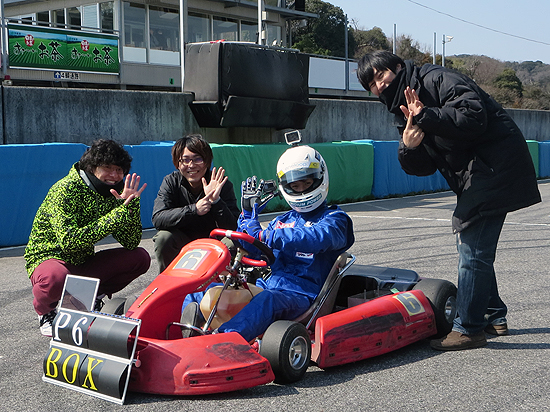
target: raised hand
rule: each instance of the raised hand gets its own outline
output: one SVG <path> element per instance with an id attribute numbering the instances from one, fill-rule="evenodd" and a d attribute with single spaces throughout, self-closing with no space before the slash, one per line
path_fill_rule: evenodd
<path id="1" fill-rule="evenodd" d="M 139 198 L 144 189 L 148 186 L 145 182 L 141 188 L 139 188 L 140 180 L 140 176 L 135 173 L 131 174 L 128 174 L 125 179 L 124 188 L 120 195 L 114 188 L 109 191 L 118 199 L 125 199 L 124 205 L 128 205 L 133 198 Z"/>

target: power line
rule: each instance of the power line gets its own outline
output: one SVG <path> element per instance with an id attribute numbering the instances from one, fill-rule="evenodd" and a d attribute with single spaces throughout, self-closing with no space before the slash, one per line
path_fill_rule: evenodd
<path id="1" fill-rule="evenodd" d="M 501 34 L 520 39 L 532 42 L 550 46 L 550 43 L 545 42 L 527 38 L 509 33 L 501 31 L 475 23 L 457 17 L 450 14 L 446 13 L 440 11 L 424 5 L 412 0 L 407 0 L 407 1 L 435 12 L 449 17 L 456 20 L 475 26 L 491 31 Z"/>

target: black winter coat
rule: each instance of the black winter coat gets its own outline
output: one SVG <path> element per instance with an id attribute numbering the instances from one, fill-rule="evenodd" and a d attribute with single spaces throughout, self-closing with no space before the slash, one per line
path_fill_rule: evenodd
<path id="1" fill-rule="evenodd" d="M 175 171 L 164 177 L 154 203 L 152 221 L 157 230 L 168 230 L 179 229 L 192 239 L 207 238 L 213 228 L 217 228 L 233 230 L 237 229 L 237 221 L 240 211 L 237 206 L 233 185 L 228 179 L 221 190 L 219 202 L 212 204 L 211 210 L 206 214 L 201 216 L 197 215 L 196 202 L 205 195 L 203 190 L 198 196 L 193 195 L 189 184 L 179 171 Z M 207 171 L 204 178 L 209 182 L 211 178 L 211 172 Z"/>
<path id="2" fill-rule="evenodd" d="M 403 90 L 407 85 L 414 89 L 425 107 L 413 120 L 425 133 L 422 144 L 412 149 L 405 147 L 401 138 L 398 156 L 403 170 L 409 174 L 421 176 L 431 175 L 439 170 L 457 196 L 457 205 L 453 215 L 453 232 L 460 232 L 479 217 L 506 213 L 538 203 L 541 199 L 537 184 L 535 171 L 525 138 L 513 120 L 499 104 L 468 77 L 442 67 L 428 64 L 417 67 L 407 60 L 405 69 L 400 71 L 387 89 L 382 92 L 381 99 L 396 116 L 401 133 L 406 123 L 398 105 L 407 105 Z"/>

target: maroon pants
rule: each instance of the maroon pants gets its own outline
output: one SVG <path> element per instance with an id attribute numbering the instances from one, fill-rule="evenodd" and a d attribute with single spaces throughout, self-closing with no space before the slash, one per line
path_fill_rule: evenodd
<path id="1" fill-rule="evenodd" d="M 32 289 L 34 297 L 33 304 L 36 311 L 39 315 L 44 315 L 54 309 L 61 297 L 65 280 L 67 274 L 96 278 L 100 279 L 98 294 L 104 294 L 109 295 L 122 289 L 149 269 L 151 259 L 149 253 L 144 249 L 140 247 L 133 250 L 122 248 L 116 248 L 99 251 L 82 265 L 73 265 L 57 259 L 50 259 L 43 262 L 36 268 L 30 278 L 32 283 Z"/>

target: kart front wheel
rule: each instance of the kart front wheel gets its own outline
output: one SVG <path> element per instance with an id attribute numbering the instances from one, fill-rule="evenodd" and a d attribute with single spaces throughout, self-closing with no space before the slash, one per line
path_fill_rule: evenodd
<path id="1" fill-rule="evenodd" d="M 448 334 L 452 329 L 453 321 L 457 314 L 456 298 L 457 292 L 456 286 L 451 282 L 440 279 L 435 279 L 423 278 L 412 288 L 415 290 L 421 290 L 428 299 L 434 312 L 436 324 L 437 333 L 436 337 L 442 337 Z"/>
<path id="2" fill-rule="evenodd" d="M 127 298 L 117 298 L 107 299 L 101 311 L 104 313 L 118 315 L 122 316 L 126 314 L 132 304 L 137 300 L 137 296 L 132 296 Z"/>
<path id="3" fill-rule="evenodd" d="M 311 355 L 311 341 L 307 329 L 300 323 L 289 321 L 275 321 L 267 330 L 264 334 L 260 347 L 259 353 L 269 361 L 275 376 L 275 383 L 290 383 L 295 382 L 301 379 L 308 368 Z"/>

